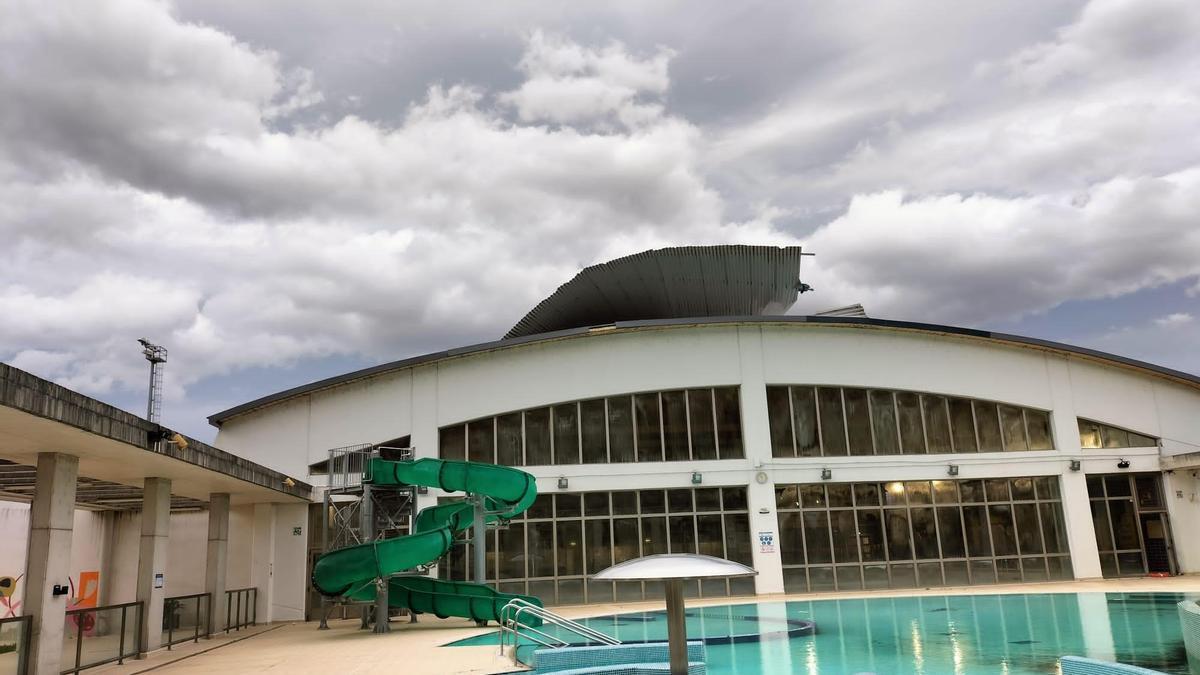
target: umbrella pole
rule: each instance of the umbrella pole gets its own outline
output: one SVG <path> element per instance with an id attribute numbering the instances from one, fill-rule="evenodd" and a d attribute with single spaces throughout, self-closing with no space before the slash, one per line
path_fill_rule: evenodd
<path id="1" fill-rule="evenodd" d="M 685 621 L 682 579 L 669 579 L 665 581 L 668 625 L 668 638 L 671 675 L 687 675 L 688 669 L 687 636 Z"/>

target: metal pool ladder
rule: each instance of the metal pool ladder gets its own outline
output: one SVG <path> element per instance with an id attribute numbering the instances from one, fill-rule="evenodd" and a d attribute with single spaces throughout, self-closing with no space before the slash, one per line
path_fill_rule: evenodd
<path id="1" fill-rule="evenodd" d="M 555 649 L 570 646 L 571 642 L 519 622 L 523 615 L 540 619 L 545 624 L 551 624 L 591 641 L 606 645 L 621 645 L 619 640 L 575 621 L 566 618 L 520 598 L 511 600 L 500 611 L 500 650 L 503 655 L 510 635 L 512 647 L 511 654 L 514 665 L 519 665 L 517 658 L 517 648 L 522 635 L 531 641 L 544 647 Z"/>

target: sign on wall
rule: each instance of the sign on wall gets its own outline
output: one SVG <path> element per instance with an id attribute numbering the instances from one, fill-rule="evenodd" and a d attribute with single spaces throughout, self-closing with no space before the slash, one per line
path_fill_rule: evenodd
<path id="1" fill-rule="evenodd" d="M 758 534 L 758 539 L 760 546 L 760 553 L 771 554 L 775 553 L 775 533 L 768 531 L 760 531 Z"/>

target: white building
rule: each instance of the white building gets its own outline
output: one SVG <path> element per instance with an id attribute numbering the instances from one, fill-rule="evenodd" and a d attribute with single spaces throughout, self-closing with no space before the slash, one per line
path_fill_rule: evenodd
<path id="1" fill-rule="evenodd" d="M 539 502 L 520 520 L 492 535 L 489 574 L 502 590 L 537 594 L 549 604 L 640 598 L 659 589 L 586 582 L 586 575 L 630 557 L 669 550 L 701 551 L 750 563 L 761 572 L 754 580 L 715 583 L 691 591 L 707 595 L 970 584 L 1200 571 L 1200 479 L 1200 377 L 1072 346 L 969 329 L 848 316 L 779 316 L 797 297 L 800 249 L 716 247 L 657 250 L 587 269 L 536 308 L 503 340 L 386 364 L 286 391 L 213 415 L 219 447 L 318 486 L 324 477 L 309 473 L 336 447 L 407 439 L 418 455 L 520 465 L 538 478 Z M 461 578 L 467 558 L 462 550 L 438 567 L 441 576 Z M 419 499 L 423 508 L 446 496 L 433 489 Z"/>

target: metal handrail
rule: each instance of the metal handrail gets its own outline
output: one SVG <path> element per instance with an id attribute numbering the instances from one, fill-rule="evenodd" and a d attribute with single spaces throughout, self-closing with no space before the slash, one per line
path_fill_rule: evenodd
<path id="1" fill-rule="evenodd" d="M 117 656 L 86 664 L 82 663 L 82 647 L 84 636 L 84 625 L 85 621 L 81 618 L 75 619 L 76 629 L 76 638 L 74 667 L 62 669 L 62 674 L 76 673 L 81 670 L 115 661 L 119 664 L 123 664 L 124 658 L 137 656 L 143 649 L 140 643 L 142 630 L 143 601 L 135 601 L 126 603 L 68 610 L 65 613 L 67 617 L 80 617 L 87 614 L 96 614 L 102 611 L 121 610 L 121 617 L 119 629 L 119 642 Z M 133 613 L 136 624 L 133 652 L 125 654 L 126 642 L 125 638 L 127 623 L 127 613 L 133 609 L 137 609 Z"/>
<path id="2" fill-rule="evenodd" d="M 21 625 L 19 641 L 16 647 L 17 653 L 17 666 L 15 671 L 16 675 L 25 675 L 28 671 L 28 658 L 31 646 L 32 622 L 32 615 L 19 616 L 4 618 L 0 618 L 0 626 L 10 623 Z"/>
<path id="3" fill-rule="evenodd" d="M 200 637 L 209 637 L 211 621 L 207 618 L 211 615 L 212 603 L 212 597 L 210 593 L 205 592 L 188 595 L 168 597 L 164 599 L 164 620 L 167 624 L 168 637 L 166 645 L 169 652 L 173 645 L 191 640 L 197 643 Z M 193 635 L 189 637 L 181 637 L 177 641 L 174 637 L 174 624 L 173 617 L 168 616 L 167 612 L 172 602 L 177 603 L 196 598 L 196 605 Z M 205 615 L 206 619 L 203 623 L 203 633 L 200 619 L 202 599 L 206 606 Z"/>
<path id="4" fill-rule="evenodd" d="M 545 647 L 552 648 L 568 647 L 570 643 L 557 636 L 553 636 L 535 628 L 520 623 L 522 614 L 526 614 L 576 634 L 586 639 L 608 645 L 621 645 L 620 640 L 519 598 L 515 598 L 504 606 L 499 614 L 501 631 L 500 648 L 502 655 L 507 645 L 507 637 L 511 632 L 512 640 L 512 650 L 511 654 L 514 664 L 518 664 L 517 653 L 523 628 L 527 638 Z M 545 640 L 533 636 L 542 636 Z"/>
<path id="5" fill-rule="evenodd" d="M 231 629 L 239 632 L 242 627 L 256 626 L 257 587 L 246 587 L 248 588 L 232 589 L 226 591 L 226 617 L 225 632 L 228 633 Z M 242 599 L 245 595 L 247 603 L 243 609 Z M 236 599 L 236 611 L 234 608 L 234 604 L 230 599 Z M 232 621 L 235 616 L 237 621 Z"/>

